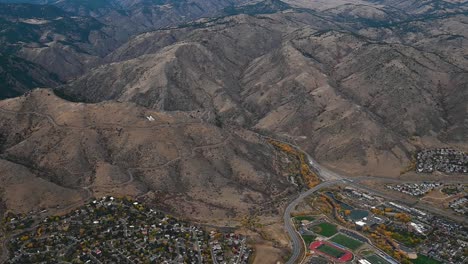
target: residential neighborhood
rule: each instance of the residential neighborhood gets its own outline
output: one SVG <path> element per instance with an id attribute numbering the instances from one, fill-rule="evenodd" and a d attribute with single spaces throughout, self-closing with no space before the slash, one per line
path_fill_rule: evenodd
<path id="1" fill-rule="evenodd" d="M 450 202 L 449 205 L 451 209 L 458 213 L 463 215 L 468 216 L 468 196 L 464 196 Z"/>
<path id="2" fill-rule="evenodd" d="M 4 225 L 8 231 L 14 234 L 10 239 L 8 245 L 10 257 L 7 263 L 49 263 L 53 262 L 82 263 L 218 263 L 222 264 L 235 263 L 248 263 L 252 251 L 247 244 L 247 238 L 233 233 L 226 234 L 215 231 L 209 233 L 202 228 L 147 207 L 139 202 L 124 198 L 102 197 L 66 215 L 48 217 L 34 224 L 34 219 L 30 216 L 19 216 L 9 215 L 4 220 Z"/>
<path id="3" fill-rule="evenodd" d="M 211 254 L 213 263 L 218 264 L 249 264 L 249 258 L 252 252 L 252 250 L 247 247 L 246 242 L 246 237 L 232 233 L 223 234 L 213 231 L 210 234 L 210 242 Z"/>
<path id="4" fill-rule="evenodd" d="M 442 185 L 442 183 L 438 182 L 426 182 L 422 183 L 408 183 L 393 185 L 387 185 L 387 188 L 396 191 L 411 195 L 412 196 L 422 196 Z"/>
<path id="5" fill-rule="evenodd" d="M 468 173 L 468 154 L 464 152 L 452 149 L 444 148 L 436 149 L 423 150 L 417 153 L 416 158 L 416 171 L 420 173 L 431 173 L 437 171 L 447 173 Z"/>

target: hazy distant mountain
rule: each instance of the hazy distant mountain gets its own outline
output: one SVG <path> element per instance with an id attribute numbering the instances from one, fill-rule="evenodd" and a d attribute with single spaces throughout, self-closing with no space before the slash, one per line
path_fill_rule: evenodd
<path id="1" fill-rule="evenodd" d="M 164 27 L 178 25 L 199 17 L 213 15 L 225 7 L 238 2 L 229 0 L 215 1 L 131 1 L 119 0 L 97 1 L 69 0 L 65 1 L 0 1 L 0 24 L 2 28 L 0 35 L 0 52 L 8 56 L 15 56 L 26 60 L 31 65 L 36 65 L 43 68 L 44 74 L 40 77 L 42 82 L 23 82 L 17 79 L 18 87 L 7 86 L 9 91 L 2 92 L 2 96 L 18 95 L 12 90 L 21 91 L 33 88 L 38 84 L 54 84 L 58 79 L 62 82 L 81 75 L 89 68 L 100 63 L 101 58 L 138 33 Z M 10 72 L 14 72 L 17 67 L 4 64 L 3 67 L 10 68 Z M 49 76 L 55 76 L 52 81 Z M 5 2 L 11 4 L 1 4 Z M 34 4 L 24 4 L 26 2 Z"/>
<path id="2" fill-rule="evenodd" d="M 53 87 L 59 84 L 60 82 L 57 76 L 51 73 L 43 67 L 18 57 L 9 55 L 2 55 L 0 52 L 0 98 L 5 98 L 19 96 L 30 90 L 33 87 Z"/>
<path id="3" fill-rule="evenodd" d="M 33 4 L 49 4 L 54 2 L 58 2 L 55 0 L 0 0 L 0 3 L 13 3 L 20 4 L 24 3 Z"/>
<path id="4" fill-rule="evenodd" d="M 19 58 L 14 60 L 3 60 L 2 67 L 7 68 L 10 75 L 23 76 L 22 78 L 16 78 L 17 84 L 4 89 L 13 90 L 25 90 L 45 85 L 49 86 L 58 81 L 64 81 L 70 78 L 83 74 L 85 70 L 85 65 L 89 64 L 117 47 L 115 39 L 107 33 L 112 31 L 94 18 L 88 17 L 75 16 L 56 7 L 47 5 L 15 4 L 0 4 L 0 24 L 2 28 L 0 35 L 0 55 Z M 41 68 L 42 74 L 24 74 L 20 68 Z M 11 78 L 6 76 L 7 72 L 1 72 L 0 76 L 4 78 Z M 27 81 L 27 80 L 40 78 L 42 81 Z M 19 63 L 24 66 L 18 67 Z M 8 94 L 6 91 L 3 95 Z"/>
<path id="5" fill-rule="evenodd" d="M 453 12 L 464 12 L 468 11 L 468 2 L 465 0 L 406 0 L 402 1 L 388 0 L 371 0 L 368 2 L 394 7 L 409 13 L 424 14 L 441 14 Z"/>

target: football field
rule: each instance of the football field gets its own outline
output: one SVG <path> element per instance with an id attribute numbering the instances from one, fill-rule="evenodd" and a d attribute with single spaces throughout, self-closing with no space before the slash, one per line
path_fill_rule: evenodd
<path id="1" fill-rule="evenodd" d="M 324 253 L 337 259 L 341 258 L 346 252 L 338 248 L 333 247 L 326 244 L 322 244 L 316 249 Z"/>
<path id="2" fill-rule="evenodd" d="M 359 241 L 349 237 L 343 234 L 339 233 L 330 239 L 330 241 L 341 245 L 352 250 L 355 250 L 360 247 L 363 243 Z"/>
<path id="3" fill-rule="evenodd" d="M 375 254 L 374 254 L 367 256 L 364 258 L 372 264 L 390 264 L 390 263 L 381 257 Z"/>

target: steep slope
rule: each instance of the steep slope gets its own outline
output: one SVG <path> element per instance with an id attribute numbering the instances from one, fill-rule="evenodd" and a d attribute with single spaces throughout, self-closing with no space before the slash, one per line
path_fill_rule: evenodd
<path id="1" fill-rule="evenodd" d="M 340 81 L 341 91 L 354 98 L 358 98 L 358 104 L 364 106 L 383 119 L 382 121 L 395 131 L 406 136 L 413 135 L 426 135 L 430 132 L 439 134 L 450 125 L 447 120 L 444 100 L 452 98 L 451 94 L 466 97 L 466 91 L 462 86 L 454 84 L 451 80 L 460 78 L 467 73 L 442 60 L 437 56 L 429 53 L 425 53 L 411 47 L 396 45 L 378 45 L 369 45 L 357 52 L 356 56 L 349 60 L 342 62 L 337 68 L 337 77 Z M 464 121 L 456 117 L 456 113 L 448 113 L 457 120 L 455 124 Z M 421 117 L 421 112 L 427 113 Z"/>
<path id="2" fill-rule="evenodd" d="M 44 4 L 57 7 L 65 11 L 75 15 L 94 18 L 111 28 L 115 29 L 112 36 L 119 41 L 119 43 L 138 33 L 171 26 L 176 26 L 203 17 L 210 17 L 220 12 L 223 8 L 247 2 L 246 0 L 150 0 L 101 0 L 97 1 L 93 0 L 47 0 L 41 1 L 29 0 L 17 1 L 1 0 L 0 2 L 11 3 L 21 3 Z"/>
<path id="3" fill-rule="evenodd" d="M 410 13 L 417 14 L 441 14 L 453 12 L 468 11 L 468 6 L 466 1 L 462 0 L 405 0 L 401 1 L 391 0 L 370 0 L 369 2 L 377 3 L 378 4 L 391 6 L 405 11 Z"/>
<path id="4" fill-rule="evenodd" d="M 68 0 L 64 1 L 57 1 L 51 4 L 55 5 L 69 12 L 85 16 L 90 16 L 111 27 L 116 29 L 116 38 L 120 40 L 128 40 L 129 37 L 139 33 L 153 30 L 165 27 L 176 26 L 193 20 L 202 17 L 207 17 L 212 16 L 225 7 L 230 5 L 242 3 L 242 0 L 176 0 L 160 0 L 156 1 L 150 0 L 117 0 L 95 1 L 85 1 Z"/>
<path id="5" fill-rule="evenodd" d="M 37 76 L 42 71 L 34 71 L 35 78 L 43 81 L 31 82 L 9 82 L 8 92 L 2 92 L 3 96 L 13 96 L 44 84 L 55 88 L 55 82 L 43 80 L 50 80 L 50 74 L 56 75 L 61 82 L 70 80 L 82 75 L 90 68 L 100 64 L 103 57 L 125 42 L 132 36 L 139 33 L 164 27 L 179 25 L 200 17 L 214 15 L 227 6 L 242 2 L 233 0 L 217 1 L 129 1 L 125 0 L 115 1 L 81 1 L 68 0 L 64 1 L 0 1 L 0 42 L 1 46 L 0 51 L 4 56 L 21 58 L 33 65 L 39 65 L 48 70 L 41 76 Z M 1 65 L 5 68 L 15 69 L 18 65 Z"/>
<path id="6" fill-rule="evenodd" d="M 236 117 L 240 123 L 244 122 L 246 113 L 239 104 L 239 93 L 240 85 L 238 81 L 244 67 L 253 59 L 274 48 L 281 43 L 282 30 L 286 25 L 276 24 L 271 25 L 269 20 L 261 20 L 244 16 L 240 16 L 209 22 L 203 22 L 199 25 L 175 30 L 166 30 L 144 34 L 110 55 L 107 59 L 111 61 L 123 61 L 106 65 L 96 69 L 90 74 L 76 80 L 70 85 L 62 89 L 70 97 L 82 98 L 87 101 L 94 102 L 105 100 L 122 100 L 133 101 L 143 105 L 163 110 L 185 110 L 208 109 L 228 119 Z M 122 80 L 115 82 L 113 86 L 107 85 L 109 81 L 114 80 L 118 76 L 126 76 Z M 234 42 L 230 40 L 242 35 L 242 40 Z M 153 55 L 137 56 L 144 53 Z M 124 61 L 128 58 L 136 58 L 131 60 Z M 253 41 L 258 45 L 252 46 Z M 198 28 L 193 32 L 193 27 Z"/>
<path id="7" fill-rule="evenodd" d="M 47 208 L 52 208 L 63 207 L 67 205 L 80 203 L 85 195 L 82 191 L 74 189 L 62 187 L 39 177 L 24 166 L 0 159 L 0 181 L 1 185 L 0 189 L 1 199 L 4 202 L 5 210 L 26 213 L 32 211 L 40 211 Z"/>
<path id="8" fill-rule="evenodd" d="M 60 89 L 71 97 L 75 97 L 91 102 L 97 102 L 103 100 L 128 100 L 165 110 L 183 110 L 191 106 L 190 102 L 183 101 L 168 104 L 166 108 L 161 103 L 162 92 L 160 87 L 164 86 L 169 93 L 176 89 L 184 90 L 184 94 L 191 94 L 193 105 L 218 111 L 222 108 L 212 103 L 220 99 L 221 103 L 226 100 L 226 106 L 240 100 L 240 81 L 245 69 L 252 60 L 280 47 L 285 36 L 300 27 L 309 24 L 316 24 L 311 28 L 320 27 L 335 28 L 334 24 L 303 11 L 298 15 L 288 12 L 255 17 L 243 15 L 231 16 L 214 19 L 206 19 L 175 29 L 158 30 L 138 36 L 109 55 L 105 60 L 111 63 L 98 67 L 91 73 L 80 78 Z M 106 85 L 110 80 L 118 76 L 124 76 L 124 80 L 115 82 L 113 86 Z M 165 96 L 167 100 L 177 100 L 185 98 L 184 96 Z M 128 93 L 121 92 L 124 86 L 128 87 Z M 149 79 L 145 75 L 153 75 L 156 79 Z M 200 84 L 208 80 L 210 84 Z M 107 80 L 105 76 L 113 76 Z M 129 66 L 138 64 L 140 67 Z M 126 73 L 121 75 L 121 69 Z M 152 106 L 147 101 L 154 102 Z M 237 106 L 237 110 L 243 110 Z M 288 22 L 283 23 L 287 18 Z"/>
<path id="9" fill-rule="evenodd" d="M 320 58 L 326 58 L 324 62 L 338 56 L 345 56 L 347 51 L 357 49 L 362 43 L 350 36 L 341 36 L 341 47 L 335 47 L 327 45 L 337 39 L 337 35 L 331 34 L 316 36 L 314 41 L 305 41 L 309 47 L 315 50 L 316 58 L 309 55 L 304 47 L 298 50 L 299 42 L 295 43 L 296 47 L 287 44 L 280 51 L 261 58 L 250 65 L 243 80 L 245 84 L 243 93 L 248 109 L 257 109 L 256 113 L 259 118 L 254 128 L 271 132 L 275 134 L 292 136 L 323 163 L 343 169 L 348 173 L 366 173 L 391 175 L 399 173 L 396 169 L 406 162 L 413 148 L 406 140 L 387 128 L 370 112 L 342 94 L 333 83 L 333 79 L 328 76 L 326 64 L 319 63 Z M 319 40 L 323 42 L 321 47 L 316 47 L 310 42 Z"/>
<path id="10" fill-rule="evenodd" d="M 103 32 L 104 26 L 95 19 L 83 17 L 76 17 L 53 6 L 40 6 L 25 4 L 16 5 L 10 4 L 0 4 L 0 25 L 2 29 L 0 33 L 0 52 L 2 56 L 2 66 L 3 70 L 0 74 L 1 78 L 8 81 L 2 82 L 2 96 L 14 96 L 36 87 L 44 86 L 53 87 L 58 83 L 70 78 L 84 73 L 85 65 L 97 59 L 100 55 L 108 52 L 112 47 L 112 40 Z"/>
<path id="11" fill-rule="evenodd" d="M 36 90 L 26 96 L 0 102 L 2 159 L 25 167 L 36 174 L 44 189 L 51 188 L 51 192 L 64 188 L 73 189 L 84 194 L 104 195 L 110 193 L 117 195 L 145 195 L 150 199 L 157 199 L 160 205 L 175 213 L 185 216 L 218 218 L 245 214 L 250 210 L 268 209 L 276 199 L 281 199 L 290 185 L 286 177 L 282 177 L 273 165 L 276 161 L 273 148 L 249 132 L 239 129 L 223 129 L 203 122 L 200 118 L 201 113 L 162 113 L 125 103 L 109 103 L 93 104 L 71 103 L 58 98 L 49 90 Z M 147 120 L 150 115 L 155 121 Z"/>
<path id="12" fill-rule="evenodd" d="M 18 96 L 23 94 L 33 87 L 54 87 L 60 83 L 57 76 L 47 71 L 47 70 L 40 66 L 15 56 L 3 55 L 0 52 L 0 99 Z"/>
<path id="13" fill-rule="evenodd" d="M 220 112 L 229 111 L 227 104 L 236 104 L 230 97 L 228 91 L 223 91 L 224 86 L 236 90 L 236 81 L 230 73 L 233 68 L 225 65 L 221 59 L 217 57 L 205 47 L 196 43 L 182 43 L 166 48 L 157 54 L 144 56 L 131 60 L 96 69 L 92 74 L 92 80 L 81 78 L 73 83 L 83 88 L 76 91 L 79 92 L 68 95 L 77 98 L 96 98 L 96 101 L 107 100 L 134 101 L 144 106 L 156 109 L 170 111 L 174 110 L 189 111 L 214 108 Z M 222 105 L 214 105 L 218 99 L 222 101 Z M 108 82 L 113 82 L 113 86 L 108 86 Z M 106 87 L 103 89 L 96 89 L 99 87 Z M 222 96 L 223 92 L 228 94 Z M 183 79 L 178 77 L 183 75 Z"/>
<path id="14" fill-rule="evenodd" d="M 465 18 L 456 14 L 439 17 L 435 20 L 416 18 L 412 21 L 409 16 L 399 10 L 366 7 L 366 12 L 381 14 L 401 13 L 393 18 L 399 25 L 379 24 L 380 16 L 362 16 L 363 5 L 347 5 L 318 13 L 266 1 L 260 4 L 243 7 L 237 10 L 259 10 L 259 14 L 229 16 L 217 19 L 199 21 L 178 29 L 168 29 L 140 35 L 105 58 L 112 63 L 102 66 L 60 89 L 66 94 L 90 102 L 109 100 L 129 101 L 160 110 L 209 111 L 206 120 L 213 122 L 232 123 L 278 135 L 287 135 L 299 142 L 320 161 L 351 173 L 398 175 L 404 164 L 408 163 L 415 148 L 428 145 L 462 144 L 466 138 L 464 117 L 466 112 L 466 63 L 456 55 L 466 51 L 466 30 L 461 27 L 447 27 L 463 23 Z M 459 36 L 457 41 L 441 41 L 437 35 L 441 30 Z M 362 14 L 343 25 L 340 18 L 331 23 L 329 18 L 354 15 Z M 415 24 L 422 32 L 414 34 L 406 29 Z M 372 27 L 364 27 L 363 19 L 376 21 Z M 276 13 L 258 6 L 279 8 Z M 120 76 L 126 76 L 120 81 L 113 81 Z"/>

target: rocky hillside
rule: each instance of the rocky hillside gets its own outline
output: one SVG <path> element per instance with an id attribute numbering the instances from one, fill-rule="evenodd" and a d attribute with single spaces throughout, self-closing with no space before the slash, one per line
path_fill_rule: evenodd
<path id="1" fill-rule="evenodd" d="M 189 213 L 194 218 L 208 217 L 213 218 L 240 217 L 251 211 L 270 210 L 272 205 L 294 189 L 276 168 L 274 149 L 251 132 L 240 129 L 222 129 L 201 120 L 203 113 L 185 112 L 164 113 L 126 103 L 105 103 L 93 104 L 71 103 L 57 97 L 49 89 L 36 90 L 26 96 L 0 101 L 0 143 L 1 160 L 0 179 L 8 208 L 25 212 L 39 206 L 48 207 L 56 204 L 65 207 L 95 195 L 99 196 L 109 194 L 120 195 L 143 196 L 157 200 L 159 205 L 175 213 L 185 216 Z M 38 199 L 25 197 L 33 190 L 40 190 Z M 63 198 L 54 202 L 43 200 L 55 195 Z M 12 177 L 16 170 L 24 172 L 22 178 Z M 18 202 L 33 199 L 34 203 Z M 67 192 L 67 196 L 62 196 L 61 192 Z M 42 197 L 41 192 L 49 194 Z"/>
<path id="2" fill-rule="evenodd" d="M 322 162 L 350 173 L 396 175 L 409 160 L 415 148 L 427 145 L 462 144 L 466 141 L 466 114 L 467 86 L 466 35 L 466 16 L 459 10 L 439 16 L 431 13 L 418 15 L 405 12 L 393 6 L 347 4 L 321 11 L 300 8 L 277 1 L 266 1 L 229 10 L 233 14 L 219 18 L 201 20 L 180 28 L 160 30 L 140 35 L 107 56 L 107 63 L 61 88 L 61 92 L 79 100 L 94 102 L 113 100 L 134 102 L 140 105 L 161 111 L 209 111 L 211 119 L 277 135 L 289 136 L 304 146 Z"/>

